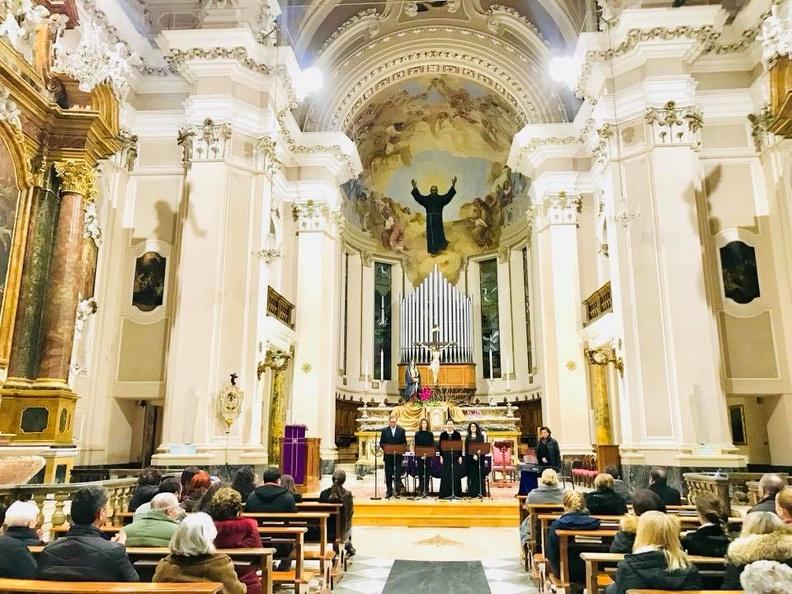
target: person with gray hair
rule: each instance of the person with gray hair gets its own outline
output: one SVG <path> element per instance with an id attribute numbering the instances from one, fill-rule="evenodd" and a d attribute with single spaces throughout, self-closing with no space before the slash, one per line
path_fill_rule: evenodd
<path id="1" fill-rule="evenodd" d="M 773 473 L 767 473 L 762 476 L 759 482 L 758 490 L 760 502 L 749 510 L 749 512 L 776 512 L 775 501 L 776 495 L 785 488 L 786 484 L 782 478 L 778 475 Z"/>
<path id="2" fill-rule="evenodd" d="M 139 516 L 135 516 L 132 523 L 124 528 L 127 538 L 126 542 L 127 546 L 148 547 L 167 547 L 179 524 L 183 512 L 177 497 L 174 493 L 159 493 L 151 501 L 151 510 Z"/>
<path id="3" fill-rule="evenodd" d="M 208 582 L 219 582 L 223 584 L 222 594 L 246 594 L 247 588 L 238 578 L 231 558 L 227 555 L 217 553 L 214 544 L 217 532 L 214 522 L 207 513 L 197 512 L 187 516 L 175 531 L 169 545 L 170 554 L 159 562 L 152 581 L 156 583 L 170 582 L 183 583 Z"/>
<path id="4" fill-rule="evenodd" d="M 744 569 L 749 565 L 757 561 L 776 561 L 792 567 L 792 527 L 787 526 L 775 513 L 767 512 L 754 512 L 746 514 L 740 536 L 731 543 L 727 549 L 725 572 L 722 590 L 740 590 L 740 577 Z"/>
<path id="5" fill-rule="evenodd" d="M 792 568 L 776 561 L 762 560 L 750 564 L 745 568 L 740 576 L 740 582 L 744 590 L 750 594 L 787 594 L 792 591 Z"/>
<path id="6" fill-rule="evenodd" d="M 17 501 L 10 505 L 6 512 L 5 523 L 7 527 L 0 539 L 0 577 L 19 579 L 34 579 L 37 571 L 37 564 L 27 547 L 31 545 L 39 545 L 43 544 L 35 530 L 38 518 L 38 507 L 34 502 L 30 501 L 25 502 Z"/>

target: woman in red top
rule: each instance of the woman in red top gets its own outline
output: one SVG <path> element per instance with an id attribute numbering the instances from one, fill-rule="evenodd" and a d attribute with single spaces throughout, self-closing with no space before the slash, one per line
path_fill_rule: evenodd
<path id="1" fill-rule="evenodd" d="M 214 542 L 216 549 L 239 548 L 257 548 L 262 546 L 258 531 L 257 523 L 254 519 L 240 517 L 243 507 L 240 495 L 235 489 L 225 487 L 218 490 L 213 497 L 209 505 L 209 513 L 214 521 L 218 533 Z M 236 566 L 236 571 L 240 581 L 246 585 L 248 594 L 261 594 L 262 586 L 254 565 L 248 566 Z"/>

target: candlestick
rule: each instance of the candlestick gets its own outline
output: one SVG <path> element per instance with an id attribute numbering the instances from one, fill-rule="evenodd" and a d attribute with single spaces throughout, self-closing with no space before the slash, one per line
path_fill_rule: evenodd
<path id="1" fill-rule="evenodd" d="M 381 384 L 384 382 L 384 350 L 385 349 L 381 348 L 380 356 L 381 370 L 381 378 L 380 376 Z"/>
<path id="2" fill-rule="evenodd" d="M 490 347 L 489 352 L 489 377 L 490 379 L 494 379 L 493 366 L 492 350 Z"/>

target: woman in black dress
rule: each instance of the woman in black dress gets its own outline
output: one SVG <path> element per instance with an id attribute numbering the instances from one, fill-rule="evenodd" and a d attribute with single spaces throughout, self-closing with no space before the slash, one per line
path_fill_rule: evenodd
<path id="1" fill-rule="evenodd" d="M 447 498 L 453 495 L 457 497 L 461 496 L 461 475 L 463 471 L 462 460 L 463 462 L 462 447 L 460 443 L 460 449 L 453 452 L 449 451 L 445 452 L 441 450 L 443 462 L 443 470 L 440 489 L 440 498 Z M 453 422 L 449 420 L 446 425 L 445 429 L 441 434 L 439 439 L 440 445 L 445 441 L 461 441 L 461 434 L 455 430 Z M 452 488 L 452 473 L 453 475 L 453 491 Z"/>
<path id="2" fill-rule="evenodd" d="M 468 426 L 465 441 L 465 462 L 467 474 L 467 479 L 468 497 L 480 497 L 483 493 L 484 456 L 480 455 L 468 455 L 468 448 L 470 443 L 484 443 L 485 439 L 477 423 L 471 422 Z"/>
<path id="3" fill-rule="evenodd" d="M 432 484 L 430 470 L 431 458 L 417 457 L 417 471 L 419 482 L 419 491 L 422 496 L 426 496 L 432 489 Z M 419 430 L 415 433 L 414 442 L 416 447 L 435 447 L 435 441 L 433 433 L 431 432 L 429 423 L 427 419 L 420 420 Z"/>

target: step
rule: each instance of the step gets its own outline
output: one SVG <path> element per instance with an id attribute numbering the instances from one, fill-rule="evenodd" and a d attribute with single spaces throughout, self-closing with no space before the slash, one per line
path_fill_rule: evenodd
<path id="1" fill-rule="evenodd" d="M 355 525 L 382 526 L 479 527 L 517 527 L 519 523 L 519 516 L 516 504 L 509 501 L 495 501 L 461 500 L 453 502 L 432 500 L 408 501 L 373 501 L 364 499 L 355 501 L 355 512 L 354 521 Z"/>

